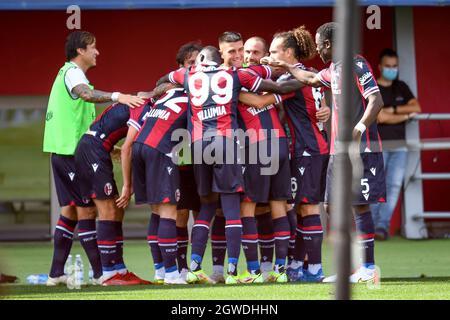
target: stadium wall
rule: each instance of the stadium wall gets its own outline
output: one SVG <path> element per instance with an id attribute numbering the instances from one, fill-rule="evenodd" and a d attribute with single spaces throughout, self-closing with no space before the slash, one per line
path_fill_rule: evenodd
<path id="1" fill-rule="evenodd" d="M 326 8 L 263 8 L 261 9 L 227 9 L 215 10 L 209 9 L 187 10 L 103 10 L 81 11 L 81 27 L 94 33 L 97 38 L 97 46 L 100 52 L 97 69 L 89 71 L 88 77 L 95 86 L 107 90 L 118 90 L 130 92 L 151 88 L 159 77 L 175 68 L 175 55 L 179 46 L 189 41 L 200 40 L 205 45 L 209 44 L 217 45 L 217 35 L 226 30 L 235 30 L 241 32 L 244 37 L 259 35 L 270 41 L 273 34 L 278 31 L 284 31 L 305 24 L 313 33 L 319 25 L 332 19 L 332 8 Z M 5 70 L 7 77 L 0 77 L 0 95 L 33 95 L 48 94 L 57 71 L 64 61 L 64 41 L 67 34 L 66 20 L 69 15 L 60 11 L 0 11 L 0 33 L 3 44 L 0 53 L 0 61 L 6 61 Z M 392 8 L 383 8 L 381 31 L 364 29 L 364 38 L 363 51 L 371 63 L 376 63 L 379 48 L 392 45 Z M 323 66 L 317 57 L 311 64 L 319 69 Z"/>

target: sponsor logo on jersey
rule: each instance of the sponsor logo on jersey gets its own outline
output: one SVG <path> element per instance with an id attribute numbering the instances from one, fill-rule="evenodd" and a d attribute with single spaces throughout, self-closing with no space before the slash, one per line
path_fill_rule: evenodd
<path id="1" fill-rule="evenodd" d="M 94 172 L 96 172 L 98 168 L 98 164 L 97 163 L 93 163 L 95 164 L 92 164 L 92 169 L 93 167 Z"/>
<path id="2" fill-rule="evenodd" d="M 171 175 L 173 168 L 169 166 L 165 169 L 167 169 L 169 175 Z"/>
<path id="3" fill-rule="evenodd" d="M 215 118 L 219 116 L 222 116 L 227 114 L 225 107 L 226 106 L 216 106 L 218 107 L 214 107 L 207 109 L 203 110 L 197 113 L 197 117 L 198 117 L 200 121 L 209 120 L 207 119 Z"/>
<path id="4" fill-rule="evenodd" d="M 111 195 L 113 190 L 112 185 L 112 184 L 108 182 L 109 183 L 106 183 L 104 187 L 104 191 L 105 195 L 109 196 L 110 195 Z"/>
<path id="5" fill-rule="evenodd" d="M 74 172 L 70 172 L 68 175 L 71 181 L 73 181 L 75 176 L 75 173 Z"/>
<path id="6" fill-rule="evenodd" d="M 177 188 L 175 192 L 175 197 L 177 203 L 179 201 L 181 196 L 179 188 L 178 190 Z"/>
<path id="7" fill-rule="evenodd" d="M 156 109 L 152 109 L 146 113 L 144 117 L 144 119 L 149 118 L 157 118 L 162 119 L 167 121 L 170 116 L 170 112 L 166 111 L 168 110 Z"/>
<path id="8" fill-rule="evenodd" d="M 251 107 L 247 108 L 247 111 L 254 116 L 258 115 L 259 113 L 267 111 L 274 108 L 276 106 L 272 105 L 270 105 L 263 108 L 258 109 L 258 108 Z"/>
<path id="9" fill-rule="evenodd" d="M 299 170 L 302 176 L 304 175 L 305 169 L 306 168 L 302 167 L 300 168 L 299 169 Z"/>
<path id="10" fill-rule="evenodd" d="M 246 167 L 244 166 L 242 166 L 242 174 L 244 174 L 246 169 Z"/>
<path id="11" fill-rule="evenodd" d="M 361 85 L 365 85 L 367 83 L 372 79 L 372 73 L 368 71 L 369 72 L 364 73 L 359 79 L 359 81 Z"/>
<path id="12" fill-rule="evenodd" d="M 376 169 L 377 168 L 374 167 L 370 168 L 370 170 L 374 177 L 376 174 Z"/>
<path id="13" fill-rule="evenodd" d="M 363 195 L 366 200 L 367 201 L 369 197 L 369 193 L 365 193 L 367 194 L 363 194 Z"/>
<path id="14" fill-rule="evenodd" d="M 363 68 L 363 64 L 360 60 L 360 62 L 357 62 L 356 64 L 361 70 Z"/>

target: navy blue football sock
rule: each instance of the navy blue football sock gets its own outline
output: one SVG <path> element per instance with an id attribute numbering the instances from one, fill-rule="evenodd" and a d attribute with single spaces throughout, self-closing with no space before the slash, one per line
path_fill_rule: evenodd
<path id="1" fill-rule="evenodd" d="M 159 226 L 158 231 L 158 242 L 162 256 L 164 265 L 166 272 L 172 272 L 177 270 L 176 257 L 177 259 L 177 236 L 176 223 L 175 219 L 160 218 Z"/>
<path id="2" fill-rule="evenodd" d="M 108 276 L 115 273 L 115 267 L 117 255 L 117 251 L 116 238 L 117 238 L 115 221 L 99 220 L 98 223 L 98 229 L 97 240 L 98 246 L 100 253 L 101 262 L 104 274 Z"/>
<path id="3" fill-rule="evenodd" d="M 321 251 L 323 236 L 323 231 L 320 218 L 320 214 L 316 214 L 314 215 L 310 215 L 303 217 L 303 226 L 301 230 L 303 242 L 305 247 L 306 254 L 308 255 L 308 260 L 309 264 L 321 264 Z"/>
<path id="4" fill-rule="evenodd" d="M 258 255 L 258 236 L 257 232 L 256 221 L 254 217 L 241 217 L 242 225 L 242 245 L 246 259 L 247 263 L 247 268 L 249 272 L 259 271 L 260 267 L 259 268 Z"/>
<path id="5" fill-rule="evenodd" d="M 189 240 L 188 232 L 188 228 L 186 227 L 177 227 L 177 243 L 178 247 L 177 252 L 177 256 L 178 270 L 181 271 L 182 269 L 186 269 L 188 268 L 187 261 L 187 252 Z"/>
<path id="6" fill-rule="evenodd" d="M 355 215 L 355 221 L 356 227 L 358 234 L 358 238 L 361 248 L 363 252 L 363 263 L 366 267 L 375 264 L 374 255 L 374 236 L 375 230 L 373 221 L 372 216 L 370 211 L 369 211 Z"/>
<path id="7" fill-rule="evenodd" d="M 161 252 L 158 243 L 158 231 L 160 220 L 160 216 L 155 213 L 152 213 L 151 215 L 147 233 L 147 240 L 150 247 L 154 265 L 160 267 L 156 269 L 158 269 L 162 266 L 163 260 Z"/>
<path id="8" fill-rule="evenodd" d="M 260 215 L 256 216 L 258 235 L 258 239 L 260 251 L 260 260 L 261 266 L 268 263 L 272 264 L 273 260 L 274 252 L 274 243 L 275 241 L 273 233 L 274 232 L 273 227 L 272 217 L 270 212 Z"/>
<path id="9" fill-rule="evenodd" d="M 214 217 L 217 206 L 217 201 L 212 203 L 202 203 L 200 211 L 198 216 L 193 226 L 192 230 L 191 241 L 192 245 L 191 260 L 197 261 L 197 264 L 201 263 L 207 243 L 210 225 L 212 218 Z M 200 270 L 200 264 L 195 268 Z M 195 271 L 194 269 L 190 271 Z"/>
<path id="10" fill-rule="evenodd" d="M 221 203 L 223 212 L 226 220 L 225 231 L 227 246 L 229 264 L 232 259 L 232 261 L 236 261 L 236 266 L 239 257 L 241 244 L 242 224 L 240 218 L 240 195 L 237 193 L 230 194 L 221 194 Z"/>
<path id="11" fill-rule="evenodd" d="M 216 215 L 212 224 L 211 229 L 211 244 L 212 254 L 213 268 L 216 268 L 213 266 L 221 266 L 223 269 L 225 259 L 226 249 L 225 225 L 225 217 Z"/>
<path id="12" fill-rule="evenodd" d="M 275 245 L 275 258 L 276 256 L 275 265 L 276 270 L 284 271 L 288 250 L 290 235 L 290 227 L 289 222 L 287 216 L 284 216 L 273 220 L 274 231 Z"/>
<path id="13" fill-rule="evenodd" d="M 54 233 L 54 247 L 52 263 L 50 272 L 48 276 L 55 278 L 64 275 L 64 266 L 71 249 L 73 241 L 73 234 L 77 221 L 71 220 L 61 215 L 60 216 L 56 226 Z"/>

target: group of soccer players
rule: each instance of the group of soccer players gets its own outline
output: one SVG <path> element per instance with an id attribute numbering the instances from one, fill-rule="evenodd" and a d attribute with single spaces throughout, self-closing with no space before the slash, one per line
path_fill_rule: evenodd
<path id="1" fill-rule="evenodd" d="M 319 203 L 328 201 L 332 182 L 336 135 L 339 121 L 340 62 L 332 59 L 333 35 L 337 29 L 336 23 L 326 23 L 317 30 L 315 40 L 304 26 L 285 32 L 275 34 L 269 47 L 261 37 L 252 37 L 244 41 L 238 32 L 224 32 L 219 38 L 218 48 L 190 43 L 180 48 L 177 59 L 180 68 L 161 78 L 152 92 L 140 92 L 138 97 L 104 93 L 105 99 L 117 102 L 105 110 L 80 136 L 76 149 L 62 155 L 64 163 L 53 162 L 59 157 L 54 146 L 43 151 L 53 152 L 52 163 L 59 200 L 63 210 L 55 234 L 55 251 L 48 284 L 54 285 L 68 280 L 61 269 L 69 252 L 74 228 L 78 220 L 79 235 L 91 263 L 97 283 L 105 285 L 149 284 L 128 270 L 123 260 L 122 224 L 124 211 L 134 191 L 136 204 L 147 204 L 152 206 L 147 238 L 155 268 L 154 284 L 221 283 L 225 284 L 299 281 L 304 282 L 334 281 L 334 276 L 324 278 L 321 262 L 321 250 L 323 234 Z M 359 143 L 364 169 L 360 192 L 353 201 L 356 226 L 364 252 L 362 265 L 351 277 L 351 282 L 370 281 L 375 276 L 374 247 L 374 228 L 368 204 L 385 200 L 384 174 L 380 140 L 376 129 L 376 117 L 383 103 L 372 71 L 363 57 L 354 57 L 355 99 L 352 105 L 354 139 Z M 121 161 L 124 184 L 120 196 L 114 180 L 111 153 L 122 138 Z M 65 92 L 73 101 L 88 96 L 85 101 L 91 101 L 96 92 L 85 84 L 84 92 L 76 85 L 71 86 L 65 77 Z M 330 143 L 324 127 L 332 112 L 325 102 L 323 87 L 331 88 L 333 97 L 332 131 Z M 209 236 L 212 244 L 213 275 L 207 275 L 201 267 Z M 317 54 L 330 66 L 318 73 L 302 64 Z M 79 213 L 79 208 L 93 208 L 93 201 L 99 213 L 97 227 L 90 211 L 88 216 Z M 242 245 L 246 261 L 246 272 L 238 275 L 238 263 Z M 62 76 L 84 57 L 85 51 L 79 49 L 74 65 L 61 68 Z M 190 211 L 195 216 L 190 238 L 187 226 Z M 71 204 L 77 206 L 76 214 L 67 213 Z M 190 263 L 187 258 L 189 239 L 191 243 Z M 49 122 L 49 110 L 47 114 L 46 135 Z M 228 258 L 225 273 L 225 254 Z"/>

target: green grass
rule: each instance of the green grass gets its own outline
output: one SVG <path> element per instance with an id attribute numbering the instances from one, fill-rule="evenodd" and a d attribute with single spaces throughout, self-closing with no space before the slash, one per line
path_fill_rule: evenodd
<path id="1" fill-rule="evenodd" d="M 0 248 L 0 262 L 3 266 L 4 273 L 16 274 L 23 281 L 18 284 L 2 286 L 6 294 L 3 299 L 162 299 L 208 299 L 231 300 L 256 299 L 332 299 L 334 287 L 329 284 L 271 284 L 227 286 L 223 285 L 209 286 L 205 285 L 185 286 L 148 286 L 118 287 L 84 287 L 80 290 L 70 290 L 64 287 L 50 288 L 43 286 L 32 286 L 24 284 L 24 280 L 28 274 L 48 273 L 52 251 L 52 245 L 47 243 L 1 243 Z M 381 270 L 381 286 L 377 289 L 369 288 L 364 284 L 352 285 L 353 299 L 450 299 L 450 255 L 448 251 L 450 239 L 419 241 L 411 241 L 395 238 L 387 242 L 376 244 L 376 261 Z M 129 269 L 146 279 L 151 279 L 153 271 L 149 250 L 144 240 L 140 241 L 126 241 L 125 250 L 125 258 Z M 327 275 L 332 274 L 332 252 L 329 244 L 325 242 L 323 251 L 324 261 L 324 270 Z M 210 249 L 207 248 L 204 266 L 207 272 L 211 272 L 210 263 Z M 79 244 L 75 243 L 71 253 L 83 253 Z M 243 256 L 240 263 L 241 270 L 245 267 Z M 88 260 L 83 256 L 86 265 Z"/>

